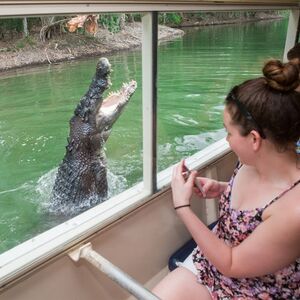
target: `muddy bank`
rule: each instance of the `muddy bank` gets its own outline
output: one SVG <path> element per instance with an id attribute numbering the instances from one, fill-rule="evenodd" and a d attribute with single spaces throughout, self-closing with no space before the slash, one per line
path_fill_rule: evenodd
<path id="1" fill-rule="evenodd" d="M 94 37 L 76 33 L 65 33 L 61 35 L 43 43 L 39 41 L 39 36 L 38 32 L 27 39 L 18 39 L 7 42 L 0 42 L 0 71 L 41 64 L 51 64 L 57 62 L 71 60 L 91 56 L 99 56 L 114 52 L 125 50 L 129 50 L 141 47 L 142 29 L 141 23 L 134 22 L 129 24 L 120 32 L 113 34 L 105 29 L 100 29 Z M 159 25 L 159 40 L 160 42 L 180 37 L 185 34 L 183 30 Z"/>
<path id="2" fill-rule="evenodd" d="M 138 22 L 126 23 L 125 28 L 121 31 L 117 33 L 111 33 L 106 29 L 100 28 L 94 37 L 81 33 L 62 33 L 45 42 L 41 42 L 38 30 L 25 39 L 21 38 L 9 38 L 4 41 L 0 39 L 0 71 L 2 71 L 29 66 L 43 64 L 50 64 L 58 62 L 77 59 L 92 56 L 103 56 L 118 51 L 135 49 L 141 47 L 142 29 L 142 25 Z M 158 36 L 160 42 L 177 38 L 184 35 L 184 31 L 179 28 L 198 26 L 221 25 L 237 23 L 254 22 L 278 19 L 283 18 L 280 15 L 260 12 L 255 14 L 255 16 L 236 18 L 222 19 L 211 16 L 202 20 L 199 16 L 193 16 L 184 19 L 180 27 L 176 28 L 159 25 L 159 32 Z"/>

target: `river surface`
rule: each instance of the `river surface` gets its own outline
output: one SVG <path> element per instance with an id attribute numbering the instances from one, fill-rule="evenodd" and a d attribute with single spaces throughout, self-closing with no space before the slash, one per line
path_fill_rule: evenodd
<path id="1" fill-rule="evenodd" d="M 0 74 L 0 98 L 1 102 L 0 117 L 0 253 L 66 220 L 69 216 L 59 216 L 49 211 L 48 201 L 57 168 L 65 152 L 66 140 L 69 130 L 68 123 L 78 102 L 87 89 L 94 72 L 97 58 L 89 59 L 27 69 Z M 282 58 L 287 26 L 287 20 L 275 21 L 219 26 L 212 26 L 186 30 L 185 37 L 159 45 L 158 58 L 158 169 L 162 170 L 181 159 L 194 153 L 225 136 L 222 123 L 223 98 L 232 86 L 244 80 L 260 75 L 263 62 L 269 58 Z M 111 89 L 118 89 L 123 82 L 135 79 L 138 83 L 138 88 L 127 108 L 115 125 L 106 147 L 109 175 L 109 194 L 114 195 L 142 180 L 142 126 L 141 51 L 137 50 L 108 56 L 114 70 L 111 77 L 113 85 Z"/>

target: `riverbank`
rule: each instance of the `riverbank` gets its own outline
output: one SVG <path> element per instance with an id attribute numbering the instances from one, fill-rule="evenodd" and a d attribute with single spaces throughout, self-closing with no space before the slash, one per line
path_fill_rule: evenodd
<path id="1" fill-rule="evenodd" d="M 131 23 L 126 23 L 124 29 L 116 33 L 112 33 L 106 29 L 100 28 L 94 37 L 81 33 L 64 33 L 58 34 L 51 39 L 41 42 L 38 29 L 27 38 L 12 38 L 4 40 L 0 40 L 0 72 L 13 69 L 42 64 L 50 64 L 92 56 L 104 56 L 110 53 L 119 51 L 136 49 L 141 47 L 142 30 L 142 26 L 140 22 L 135 22 Z M 248 17 L 221 19 L 213 16 L 203 19 L 196 17 L 185 18 L 179 28 L 165 26 L 159 25 L 158 37 L 160 42 L 171 40 L 180 37 L 184 35 L 184 31 L 180 28 L 198 26 L 218 25 L 238 23 L 253 22 L 277 19 L 283 18 L 276 14 L 268 14 L 261 12 L 252 17 Z"/>
<path id="2" fill-rule="evenodd" d="M 26 39 L 17 39 L 0 43 L 0 71 L 2 71 L 29 66 L 43 64 L 49 64 L 92 56 L 102 56 L 114 52 L 125 50 L 131 50 L 141 47 L 142 29 L 141 22 L 128 23 L 122 31 L 113 34 L 106 29 L 100 28 L 94 37 L 78 33 L 64 33 L 44 43 L 40 41 L 38 32 Z M 159 42 L 171 40 L 180 37 L 184 35 L 184 31 L 180 29 L 159 25 L 158 36 Z"/>

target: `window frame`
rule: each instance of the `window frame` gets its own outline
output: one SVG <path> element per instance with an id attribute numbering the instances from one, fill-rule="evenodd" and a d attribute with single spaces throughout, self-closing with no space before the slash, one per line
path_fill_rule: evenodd
<path id="1" fill-rule="evenodd" d="M 299 1 L 289 1 L 283 4 L 278 1 L 224 1 L 222 5 L 213 4 L 208 0 L 204 5 L 202 1 L 175 1 L 156 1 L 157 5 L 151 4 L 132 4 L 121 1 L 117 4 L 108 4 L 108 1 L 5 1 L 0 4 L 0 17 L 9 17 L 34 16 L 44 14 L 62 14 L 112 12 L 145 12 L 142 18 L 143 34 L 142 42 L 143 108 L 143 181 L 93 208 L 7 251 L 0 255 L 0 286 L 3 286 L 27 271 L 68 250 L 73 246 L 86 239 L 96 232 L 104 228 L 154 198 L 156 192 L 170 187 L 172 166 L 158 173 L 156 156 L 157 134 L 156 129 L 157 109 L 157 12 L 176 11 L 210 11 L 223 10 L 282 9 L 292 8 L 290 15 L 285 47 L 285 60 L 287 52 L 295 43 L 299 18 Z M 188 158 L 189 165 L 197 170 L 204 167 L 230 152 L 228 144 L 222 139 Z M 258 2 L 263 2 L 263 5 L 256 6 Z M 245 2 L 249 5 L 241 5 Z"/>

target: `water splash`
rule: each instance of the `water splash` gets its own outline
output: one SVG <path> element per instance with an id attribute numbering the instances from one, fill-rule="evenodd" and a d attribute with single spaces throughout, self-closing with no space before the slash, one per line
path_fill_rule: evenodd
<path id="1" fill-rule="evenodd" d="M 48 213 L 56 215 L 61 215 L 72 216 L 77 215 L 90 208 L 98 204 L 107 200 L 111 197 L 121 192 L 127 188 L 127 181 L 125 177 L 121 175 L 117 175 L 113 174 L 109 169 L 107 173 L 108 183 L 108 196 L 104 199 L 99 198 L 97 195 L 84 199 L 78 204 L 71 201 L 66 203 L 64 202 L 60 202 L 59 199 L 51 199 L 52 190 L 55 180 L 56 174 L 59 168 L 54 168 L 39 178 L 37 182 L 35 190 L 38 195 L 39 207 L 42 213 Z"/>

